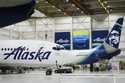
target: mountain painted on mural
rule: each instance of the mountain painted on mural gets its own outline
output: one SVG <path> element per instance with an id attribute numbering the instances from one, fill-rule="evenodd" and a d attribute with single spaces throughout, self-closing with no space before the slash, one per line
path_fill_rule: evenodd
<path id="1" fill-rule="evenodd" d="M 97 31 L 92 31 L 92 46 L 93 48 L 99 45 L 101 45 L 107 36 L 108 34 L 108 30 L 95 30 Z"/>
<path id="2" fill-rule="evenodd" d="M 78 31 L 73 31 L 72 35 L 73 37 L 72 36 L 73 44 L 73 49 L 89 49 L 90 44 L 89 46 L 90 36 L 90 34 L 88 30 L 80 30 Z"/>

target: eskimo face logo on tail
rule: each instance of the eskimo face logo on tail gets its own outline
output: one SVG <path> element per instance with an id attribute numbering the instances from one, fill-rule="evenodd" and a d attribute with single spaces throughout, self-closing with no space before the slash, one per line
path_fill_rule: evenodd
<path id="1" fill-rule="evenodd" d="M 10 58 L 12 58 L 14 60 L 39 60 L 37 61 L 47 60 L 49 57 L 51 53 L 51 51 L 45 51 L 41 50 L 43 49 L 43 47 L 39 48 L 37 52 L 33 51 L 28 51 L 30 50 L 25 48 L 27 47 L 23 47 L 21 46 L 17 48 L 16 49 L 9 53 L 5 53 L 2 55 L 6 55 L 5 56 L 4 60 L 6 60 Z"/>
<path id="2" fill-rule="evenodd" d="M 109 40 L 109 44 L 114 47 L 116 47 L 117 44 L 118 46 L 120 39 L 120 35 L 118 31 L 114 30 L 110 33 Z"/>

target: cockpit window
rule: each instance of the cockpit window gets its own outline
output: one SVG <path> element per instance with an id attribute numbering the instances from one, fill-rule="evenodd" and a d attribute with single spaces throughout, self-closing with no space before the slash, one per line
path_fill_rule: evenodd
<path id="1" fill-rule="evenodd" d="M 56 50 L 64 50 L 65 48 L 63 46 L 59 45 L 56 46 L 51 49 Z"/>

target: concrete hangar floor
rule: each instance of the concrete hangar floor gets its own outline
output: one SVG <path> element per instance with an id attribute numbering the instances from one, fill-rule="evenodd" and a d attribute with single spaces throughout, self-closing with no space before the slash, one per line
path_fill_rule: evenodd
<path id="1" fill-rule="evenodd" d="M 107 72 L 102 72 L 104 73 L 100 72 L 96 73 L 97 72 L 93 73 L 80 71 L 75 71 L 74 73 L 70 74 L 56 74 L 52 73 L 54 74 L 50 76 L 46 76 L 44 71 L 40 71 L 37 70 L 23 74 L 8 74 L 0 75 L 0 83 L 124 83 L 125 81 L 125 74 L 121 73 Z"/>

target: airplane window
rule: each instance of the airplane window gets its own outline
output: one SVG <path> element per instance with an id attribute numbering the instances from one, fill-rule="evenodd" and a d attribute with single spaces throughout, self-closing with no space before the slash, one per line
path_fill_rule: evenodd
<path id="1" fill-rule="evenodd" d="M 59 48 L 62 50 L 66 49 L 62 46 Z"/>
<path id="2" fill-rule="evenodd" d="M 54 47 L 51 49 L 56 50 L 60 50 L 58 47 Z"/>
<path id="3" fill-rule="evenodd" d="M 6 47 L 5 50 L 6 52 Z"/>
<path id="4" fill-rule="evenodd" d="M 63 46 L 59 45 L 58 47 L 60 50 L 64 50 L 65 48 Z"/>
<path id="5" fill-rule="evenodd" d="M 62 46 L 57 46 L 52 48 L 55 50 L 64 50 L 64 47 Z"/>
<path id="6" fill-rule="evenodd" d="M 11 52 L 13 49 L 14 48 L 11 48 Z"/>
<path id="7" fill-rule="evenodd" d="M 26 49 L 29 50 L 29 48 Z"/>
<path id="8" fill-rule="evenodd" d="M 56 47 L 52 47 L 53 50 L 56 50 Z"/>
<path id="9" fill-rule="evenodd" d="M 1 50 L 3 51 L 3 47 Z"/>

